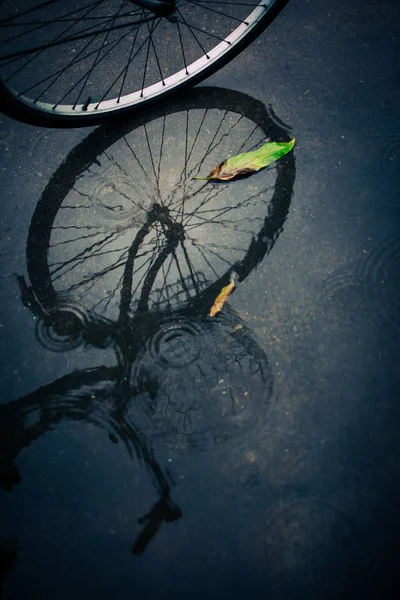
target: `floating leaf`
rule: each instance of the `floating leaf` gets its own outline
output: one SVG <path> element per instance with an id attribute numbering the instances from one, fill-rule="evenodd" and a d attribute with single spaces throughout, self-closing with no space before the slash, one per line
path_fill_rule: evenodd
<path id="1" fill-rule="evenodd" d="M 236 273 L 233 273 L 230 283 L 226 286 L 222 288 L 221 292 L 218 295 L 210 311 L 210 317 L 212 317 L 216 314 L 221 311 L 221 310 L 228 298 L 228 297 L 232 292 L 235 286 Z"/>
<path id="2" fill-rule="evenodd" d="M 216 180 L 225 181 L 234 179 L 235 177 L 253 173 L 269 165 L 289 152 L 293 147 L 295 143 L 295 137 L 290 142 L 267 142 L 255 151 L 248 152 L 237 155 L 228 159 L 214 168 L 207 177 L 194 177 L 198 180 Z"/>

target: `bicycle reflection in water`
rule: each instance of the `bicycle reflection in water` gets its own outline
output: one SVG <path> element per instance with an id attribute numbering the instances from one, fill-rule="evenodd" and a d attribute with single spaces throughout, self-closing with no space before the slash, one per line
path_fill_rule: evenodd
<path id="1" fill-rule="evenodd" d="M 139 521 L 143 527 L 132 548 L 134 554 L 142 553 L 163 523 L 177 521 L 183 513 L 171 498 L 171 475 L 157 460 L 154 448 L 164 444 L 175 454 L 205 451 L 263 425 L 274 383 L 267 358 L 237 314 L 227 306 L 214 318 L 208 317 L 211 305 L 234 269 L 241 284 L 272 248 L 288 215 L 295 174 L 294 159 L 291 153 L 266 172 L 229 184 L 206 184 L 192 179 L 200 172 L 205 173 L 228 156 L 254 148 L 266 138 L 285 140 L 291 137 L 262 104 L 240 93 L 203 88 L 184 99 L 130 124 L 98 128 L 71 153 L 52 178 L 35 208 L 27 243 L 29 284 L 19 276 L 21 299 L 37 319 L 37 338 L 46 348 L 64 353 L 80 346 L 114 349 L 117 364 L 75 371 L 9 404 L 0 406 L 1 440 L 0 484 L 8 491 L 21 479 L 14 461 L 22 449 L 64 420 L 80 420 L 106 429 L 112 442 L 123 442 L 129 454 L 148 469 L 157 491 L 157 501 Z"/>

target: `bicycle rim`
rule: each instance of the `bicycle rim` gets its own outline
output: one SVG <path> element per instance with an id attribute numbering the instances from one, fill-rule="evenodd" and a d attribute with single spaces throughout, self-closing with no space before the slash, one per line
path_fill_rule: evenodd
<path id="1" fill-rule="evenodd" d="M 40 115 L 52 121 L 72 121 L 85 124 L 98 121 L 133 108 L 140 109 L 184 87 L 195 84 L 230 60 L 261 31 L 271 16 L 275 0 L 176 0 L 176 22 L 157 16 L 127 0 L 80 0 L 66 4 L 58 0 L 43 2 L 17 0 L 0 6 L 0 25 L 3 40 L 0 44 L 0 74 L 2 82 L 3 108 L 6 102 L 25 112 Z"/>

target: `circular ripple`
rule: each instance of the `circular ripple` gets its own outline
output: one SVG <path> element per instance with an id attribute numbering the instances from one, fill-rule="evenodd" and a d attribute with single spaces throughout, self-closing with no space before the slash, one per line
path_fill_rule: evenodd
<path id="1" fill-rule="evenodd" d="M 396 44 L 395 58 L 394 62 L 395 66 L 395 70 L 397 74 L 398 78 L 400 75 L 400 48 L 398 44 Z"/>
<path id="2" fill-rule="evenodd" d="M 163 324 L 154 336 L 148 343 L 148 350 L 150 355 L 160 366 L 168 368 L 182 368 L 188 366 L 197 359 L 201 351 L 202 331 L 200 324 L 196 321 L 185 319 L 175 319 Z"/>
<path id="3" fill-rule="evenodd" d="M 393 212 L 397 213 L 400 207 L 400 137 L 397 135 L 386 135 L 376 137 L 371 139 L 370 149 L 371 157 L 371 172 L 374 173 L 374 178 L 370 181 L 377 191 L 376 195 L 381 206 Z"/>
<path id="4" fill-rule="evenodd" d="M 140 423 L 140 429 L 145 430 L 153 446 L 165 445 L 174 453 L 183 453 L 204 451 L 230 440 L 246 437 L 250 432 L 253 438 L 256 429 L 265 423 L 266 411 L 272 392 L 272 377 L 266 357 L 237 317 L 227 312 L 219 321 L 192 324 L 189 320 L 163 327 L 153 336 L 133 368 L 133 380 L 136 396 L 130 408 L 132 421 Z"/>
<path id="5" fill-rule="evenodd" d="M 384 329 L 387 333 L 400 332 L 400 237 L 392 236 L 370 251 L 356 266 L 353 271 L 349 270 L 338 270 L 327 277 L 322 283 L 316 300 L 328 311 L 334 310 L 341 318 L 353 323 L 358 321 L 363 323 L 367 321 L 381 333 Z"/>
<path id="6" fill-rule="evenodd" d="M 386 140 L 386 142 L 381 152 L 380 161 L 382 172 L 384 176 L 383 184 L 385 189 L 385 194 L 381 204 L 390 208 L 400 209 L 400 137 L 394 137 Z"/>
<path id="7" fill-rule="evenodd" d="M 360 319 L 365 312 L 364 308 L 363 279 L 354 271 L 344 269 L 340 269 L 332 273 L 325 278 L 321 284 L 317 294 L 317 304 L 323 307 L 325 312 L 338 314 L 343 319 L 353 322 Z"/>
<path id="8" fill-rule="evenodd" d="M 399 181 L 400 157 L 400 138 L 394 138 L 387 143 L 382 151 L 381 156 L 381 162 L 382 170 L 389 176 L 395 176 Z"/>
<path id="9" fill-rule="evenodd" d="M 392 236 L 373 249 L 359 265 L 358 271 L 363 283 L 363 291 L 373 323 L 379 330 L 383 327 L 392 332 L 400 332 L 400 237 Z"/>
<path id="10" fill-rule="evenodd" d="M 41 345 L 47 349 L 56 352 L 63 352 L 75 349 L 81 345 L 83 340 L 83 333 L 87 328 L 89 321 L 88 311 L 75 304 L 60 304 L 46 312 L 46 316 L 37 320 L 36 327 L 36 336 Z"/>
<path id="11" fill-rule="evenodd" d="M 318 295 L 318 299 L 325 301 L 335 298 L 340 294 L 350 289 L 358 289 L 361 285 L 362 281 L 355 273 L 349 270 L 344 269 L 335 271 L 323 280 Z"/>
<path id="12" fill-rule="evenodd" d="M 102 157 L 102 162 L 95 164 L 79 179 L 76 191 L 82 196 L 87 196 L 89 205 L 96 216 L 96 220 L 103 219 L 107 221 L 117 222 L 121 224 L 131 221 L 142 223 L 147 211 L 139 205 L 151 202 L 151 196 L 146 188 L 146 182 L 139 182 L 135 173 L 129 174 L 125 172 L 121 166 L 117 166 L 113 157 Z M 138 204 L 137 197 L 144 198 Z"/>

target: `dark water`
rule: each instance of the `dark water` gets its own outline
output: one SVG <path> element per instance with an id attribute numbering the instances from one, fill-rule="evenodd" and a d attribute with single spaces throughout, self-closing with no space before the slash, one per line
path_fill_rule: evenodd
<path id="1" fill-rule="evenodd" d="M 0 579 L 5 599 L 134 598 L 316 598 L 398 598 L 399 514 L 400 489 L 399 468 L 400 215 L 399 10 L 396 3 L 291 0 L 270 28 L 244 53 L 191 95 L 128 123 L 85 130 L 41 130 L 3 118 L 0 133 L 2 181 L 1 248 Z M 205 184 L 192 180 L 197 174 L 206 175 L 222 158 L 257 147 L 265 138 L 287 140 L 296 135 L 296 149 L 270 169 L 231 184 Z M 211 304 L 235 271 L 238 287 L 218 317 L 209 318 Z"/>

